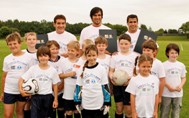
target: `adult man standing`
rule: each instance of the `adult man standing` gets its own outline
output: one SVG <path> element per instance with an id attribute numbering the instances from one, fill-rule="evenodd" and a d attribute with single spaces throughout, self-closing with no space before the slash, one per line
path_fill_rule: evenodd
<path id="1" fill-rule="evenodd" d="M 59 54 L 62 56 L 67 57 L 67 45 L 70 41 L 74 40 L 78 40 L 76 39 L 76 35 L 75 37 L 74 35 L 70 33 L 65 30 L 66 26 L 66 17 L 63 15 L 56 15 L 54 18 L 53 26 L 55 27 L 55 31 L 48 33 L 48 38 L 49 40 L 53 40 L 57 41 L 60 46 Z"/>
<path id="2" fill-rule="evenodd" d="M 131 14 L 129 15 L 128 15 L 127 19 L 128 31 L 125 33 L 128 34 L 131 38 L 131 44 L 132 44 L 130 49 L 133 51 L 137 42 L 138 38 L 139 35 L 141 30 L 138 28 L 138 19 L 137 15 Z"/>
<path id="3" fill-rule="evenodd" d="M 93 7 L 95 8 L 92 8 L 90 12 L 90 16 L 92 21 L 92 24 L 86 27 L 81 31 L 80 38 L 80 45 L 82 45 L 82 42 L 87 39 L 91 39 L 94 43 L 94 39 L 99 36 L 99 29 L 110 29 L 110 28 L 102 24 L 103 12 L 103 10 L 102 9 L 98 7 Z"/>

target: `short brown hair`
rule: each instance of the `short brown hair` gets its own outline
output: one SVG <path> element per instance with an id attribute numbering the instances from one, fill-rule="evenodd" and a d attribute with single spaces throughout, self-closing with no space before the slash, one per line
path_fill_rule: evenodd
<path id="1" fill-rule="evenodd" d="M 50 57 L 51 57 L 50 50 L 47 46 L 42 45 L 42 46 L 39 47 L 37 51 L 37 59 L 39 56 L 48 55 Z"/>
<path id="2" fill-rule="evenodd" d="M 66 21 L 66 17 L 64 15 L 60 14 L 59 14 L 55 16 L 54 18 L 54 22 L 55 24 L 57 19 L 62 19 Z"/>
<path id="3" fill-rule="evenodd" d="M 100 44 L 104 44 L 108 45 L 108 42 L 106 38 L 102 36 L 100 36 L 96 38 L 95 41 L 95 45 Z"/>
<path id="4" fill-rule="evenodd" d="M 168 53 L 171 52 L 169 51 L 173 49 L 174 50 L 178 53 L 179 56 L 180 50 L 178 45 L 174 43 L 171 43 L 167 45 L 165 52 L 166 56 L 169 58 Z"/>
<path id="5" fill-rule="evenodd" d="M 7 39 L 5 39 L 7 44 L 12 41 L 16 41 L 17 40 L 19 44 L 23 41 L 22 40 L 21 36 L 18 32 L 14 32 L 10 34 L 5 38 Z"/>
<path id="6" fill-rule="evenodd" d="M 100 10 L 101 14 L 101 15 L 103 19 L 103 10 L 99 7 L 95 7 L 91 9 L 90 14 L 91 19 L 92 17 L 92 16 L 99 12 Z"/>
<path id="7" fill-rule="evenodd" d="M 131 37 L 127 34 L 123 33 L 125 34 L 121 34 L 119 38 L 119 43 L 120 41 L 121 40 L 126 40 L 130 42 L 131 44 Z"/>
<path id="8" fill-rule="evenodd" d="M 51 40 L 47 42 L 46 45 L 49 49 L 52 45 L 55 45 L 59 50 L 60 48 L 60 46 L 57 41 L 53 40 Z"/>
<path id="9" fill-rule="evenodd" d="M 137 15 L 133 14 L 131 14 L 127 16 L 127 24 L 129 22 L 129 18 L 136 18 L 138 23 L 138 19 Z"/>
<path id="10" fill-rule="evenodd" d="M 156 42 L 154 40 L 150 39 L 148 40 L 146 40 L 142 45 L 142 49 L 144 48 L 153 49 L 151 50 L 156 51 L 158 49 L 157 46 Z"/>

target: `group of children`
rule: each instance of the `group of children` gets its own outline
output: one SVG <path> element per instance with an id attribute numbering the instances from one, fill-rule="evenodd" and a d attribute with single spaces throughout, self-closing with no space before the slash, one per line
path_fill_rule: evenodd
<path id="1" fill-rule="evenodd" d="M 111 93 L 113 92 L 114 99 L 116 108 L 115 113 L 115 118 L 123 118 L 125 113 L 125 118 L 152 117 L 158 118 L 158 105 L 160 105 L 160 118 L 168 118 L 170 110 L 172 109 L 172 118 L 179 118 L 179 116 L 182 100 L 183 92 L 182 88 L 186 81 L 186 69 L 183 63 L 176 61 L 180 51 L 178 45 L 172 43 L 167 45 L 165 53 L 169 60 L 162 62 L 156 58 L 158 50 L 156 42 L 152 40 L 148 40 L 143 43 L 142 48 L 143 54 L 139 54 L 130 50 L 131 44 L 131 37 L 127 34 L 123 34 L 119 36 L 118 43 L 120 51 L 111 55 L 106 54 L 106 49 L 108 45 L 107 39 L 100 36 L 96 38 L 94 42 L 89 39 L 84 40 L 82 46 L 82 56 L 80 53 L 80 45 L 78 41 L 70 41 L 67 45 L 67 57 L 60 56 L 59 53 L 60 46 L 56 41 L 52 40 L 48 41 L 45 46 L 41 46 L 36 50 L 35 46 L 37 42 L 36 34 L 32 32 L 26 34 L 26 43 L 28 47 L 26 50 L 21 50 L 21 38 L 19 33 L 13 33 L 7 36 L 6 39 L 7 44 L 12 53 L 4 58 L 2 81 L 2 90 L 1 99 L 4 103 L 4 118 L 12 118 L 14 113 L 14 108 L 16 108 L 16 117 L 19 118 L 27 117 L 36 118 L 45 118 L 49 117 L 56 118 L 57 113 L 59 118 L 70 118 L 74 115 L 75 118 L 103 118 L 109 118 L 108 112 L 111 105 Z M 39 90 L 37 94 L 32 95 L 23 90 L 22 83 L 30 78 L 36 78 L 39 86 Z M 115 70 L 122 70 L 128 73 L 129 77 L 129 81 L 126 82 L 121 86 L 116 85 L 113 74 Z M 31 107 L 31 113 L 29 112 Z"/>

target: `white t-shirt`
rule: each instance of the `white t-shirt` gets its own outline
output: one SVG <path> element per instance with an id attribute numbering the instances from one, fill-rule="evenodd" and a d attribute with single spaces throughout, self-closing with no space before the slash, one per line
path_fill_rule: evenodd
<path id="1" fill-rule="evenodd" d="M 76 41 L 77 40 L 76 37 L 72 34 L 66 31 L 65 31 L 61 34 L 59 34 L 55 31 L 48 33 L 48 40 L 53 40 L 57 41 L 60 46 L 59 54 L 67 53 L 67 44 L 71 41 Z"/>
<path id="2" fill-rule="evenodd" d="M 102 85 L 104 85 L 108 84 L 108 78 L 106 74 L 103 74 L 107 72 L 106 71 L 104 67 L 97 63 L 98 64 L 92 67 L 86 67 L 83 73 L 83 78 L 82 78 L 79 76 L 77 80 L 77 85 L 82 86 L 82 106 L 84 109 L 91 110 L 95 110 L 99 109 L 103 106 L 104 100 L 103 92 L 102 89 Z"/>
<path id="3" fill-rule="evenodd" d="M 98 61 L 100 65 L 101 64 L 106 70 L 108 75 L 110 64 L 111 56 L 106 54 L 106 55 L 104 59 L 97 58 L 97 63 Z"/>
<path id="4" fill-rule="evenodd" d="M 178 61 L 174 62 L 171 62 L 167 60 L 167 61 L 164 62 L 163 65 L 165 69 L 166 78 L 165 79 L 166 83 L 170 84 L 171 86 L 175 88 L 180 85 L 181 81 L 182 76 L 183 77 L 186 77 L 186 74 L 187 72 L 184 64 Z M 183 90 L 179 91 L 181 92 L 174 91 L 176 92 L 170 92 L 167 87 L 164 87 L 164 90 L 162 96 L 167 97 L 182 97 L 183 95 Z"/>
<path id="5" fill-rule="evenodd" d="M 91 39 L 94 43 L 94 39 L 98 37 L 99 35 L 99 29 L 112 29 L 104 25 L 98 26 L 100 27 L 94 27 L 92 24 L 86 27 L 81 31 L 79 43 L 80 43 L 80 46 L 82 46 L 83 41 L 87 39 Z"/>
<path id="6" fill-rule="evenodd" d="M 130 50 L 132 50 L 133 51 L 137 42 L 139 35 L 141 30 L 140 29 L 136 29 L 138 30 L 134 33 L 129 33 L 127 30 L 126 34 L 128 34 L 131 38 L 131 45 Z"/>
<path id="7" fill-rule="evenodd" d="M 26 49 L 22 50 L 22 51 L 27 53 L 31 55 L 34 60 L 34 65 L 39 63 L 38 59 L 37 58 L 37 53 L 36 55 L 37 52 L 30 53 L 32 52 L 30 52 Z"/>
<path id="8" fill-rule="evenodd" d="M 154 108 L 155 104 L 155 97 L 158 93 L 159 89 L 159 80 L 156 76 L 152 75 L 147 76 L 149 77 L 144 77 L 139 74 L 135 77 L 132 77 L 130 82 L 126 89 L 126 91 L 134 95 L 135 95 L 135 103 L 136 111 L 138 115 L 138 117 L 153 117 Z"/>
<path id="9" fill-rule="evenodd" d="M 117 55 L 113 55 L 111 59 L 110 66 L 112 68 L 117 70 L 121 70 L 126 71 L 129 75 L 131 78 L 133 75 L 133 70 L 135 66 L 135 60 L 138 55 L 138 54 L 132 51 L 128 53 L 131 53 L 127 55 L 123 55 L 119 52 Z"/>
<path id="10" fill-rule="evenodd" d="M 153 60 L 153 62 L 151 70 L 151 74 L 157 76 L 159 78 L 165 77 L 165 71 L 163 65 L 163 63 L 159 60 L 156 58 Z"/>
<path id="11" fill-rule="evenodd" d="M 73 100 L 74 96 L 74 93 L 76 85 L 77 76 L 73 76 L 75 77 L 69 77 L 64 79 L 64 91 L 63 98 L 67 100 Z M 63 62 L 64 65 L 61 67 L 61 72 L 63 73 L 67 73 L 75 71 L 76 72 L 77 70 L 77 68 L 78 70 L 80 66 L 76 64 L 78 62 L 72 62 L 67 58 L 65 58 Z"/>
<path id="12" fill-rule="evenodd" d="M 33 64 L 34 63 L 33 60 L 32 56 L 27 53 L 22 54 L 24 55 L 19 56 L 15 56 L 11 54 L 10 54 L 4 58 L 3 69 L 4 72 L 8 72 L 7 73 L 5 80 L 5 83 L 4 92 L 14 94 L 20 94 L 20 93 L 18 89 L 18 81 L 23 73 L 25 73 Z"/>
<path id="13" fill-rule="evenodd" d="M 45 70 L 42 69 L 38 66 L 40 65 L 35 65 L 31 67 L 30 67 L 28 71 L 22 75 L 22 78 L 26 81 L 30 78 L 35 78 L 37 80 L 39 88 L 38 94 L 43 95 L 51 94 L 53 93 L 52 89 L 52 85 L 54 84 L 58 84 L 56 83 L 60 82 L 60 79 L 56 70 L 56 69 L 51 66 L 49 66 L 49 68 Z"/>

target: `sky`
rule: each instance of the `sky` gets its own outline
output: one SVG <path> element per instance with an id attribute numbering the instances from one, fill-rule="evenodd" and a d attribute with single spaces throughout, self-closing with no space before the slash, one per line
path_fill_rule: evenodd
<path id="1" fill-rule="evenodd" d="M 103 19 L 102 23 L 107 23 L 125 25 L 126 27 L 126 19 L 129 14 L 137 14 L 139 21 L 139 26 L 144 23 L 148 28 L 151 27 L 155 31 L 161 28 L 166 29 L 178 29 L 181 25 L 189 20 L 189 0 L 0 0 L 0 20 L 5 21 L 10 19 L 12 20 L 17 19 L 20 21 L 39 21 L 44 20 L 49 21 L 53 21 L 54 16 L 58 14 L 62 14 L 66 16 L 67 22 L 72 24 L 81 22 L 86 23 L 92 23 L 89 14 L 91 9 L 97 6 L 102 8 L 104 13 Z"/>

